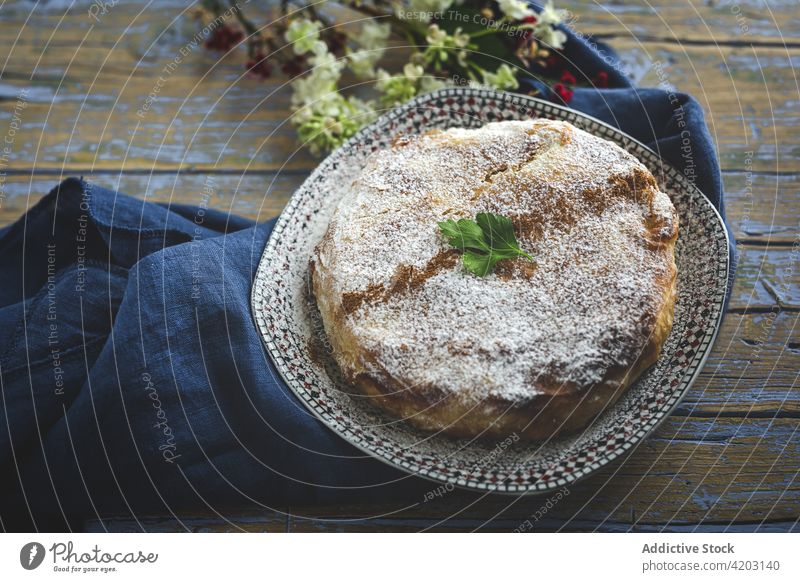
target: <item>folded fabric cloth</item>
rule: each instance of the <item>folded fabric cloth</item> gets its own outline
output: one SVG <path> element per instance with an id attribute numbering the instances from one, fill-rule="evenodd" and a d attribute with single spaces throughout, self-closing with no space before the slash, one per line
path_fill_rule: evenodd
<path id="1" fill-rule="evenodd" d="M 0 376 L 2 391 L 0 437 L 0 519 L 5 530 L 56 530 L 79 527 L 83 519 L 106 516 L 170 515 L 191 510 L 213 512 L 223 507 L 249 505 L 280 509 L 289 503 L 309 504 L 421 499 L 432 484 L 399 472 L 355 450 L 311 416 L 278 377 L 262 347 L 250 311 L 250 292 L 255 270 L 274 221 L 260 224 L 209 209 L 149 203 L 72 178 L 60 184 L 15 224 L 0 230 Z M 577 88 L 571 106 L 619 127 L 654 149 L 698 184 L 722 213 L 722 187 L 715 152 L 699 106 L 691 97 L 659 90 L 633 88 L 616 66 L 608 48 L 567 31 L 566 63 L 590 77 L 604 70 L 611 89 Z"/>

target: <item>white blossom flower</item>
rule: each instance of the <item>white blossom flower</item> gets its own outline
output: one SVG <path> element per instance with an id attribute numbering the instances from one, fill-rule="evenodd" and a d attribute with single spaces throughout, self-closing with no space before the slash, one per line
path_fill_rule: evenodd
<path id="1" fill-rule="evenodd" d="M 529 16 L 535 15 L 535 13 L 530 7 L 528 3 L 522 0 L 498 0 L 498 5 L 505 16 L 512 20 L 521 20 Z"/>
<path id="2" fill-rule="evenodd" d="M 386 42 L 391 32 L 391 27 L 388 23 L 382 24 L 372 21 L 366 21 L 358 33 L 350 36 L 362 50 L 348 51 L 348 59 L 350 68 L 358 78 L 364 79 L 373 78 L 375 74 L 374 67 L 383 55 L 386 47 Z"/>
<path id="3" fill-rule="evenodd" d="M 310 50 L 306 52 L 310 52 L 316 55 L 320 55 L 328 52 L 328 46 L 324 41 L 320 40 L 316 40 L 311 46 Z"/>
<path id="4" fill-rule="evenodd" d="M 455 51 L 457 60 L 461 66 L 466 66 L 466 58 L 467 54 L 465 48 L 474 48 L 470 43 L 471 37 L 460 28 L 456 28 L 452 35 L 449 34 L 435 23 L 428 26 L 426 38 L 428 45 L 425 50 L 422 57 L 426 64 L 433 64 L 436 69 L 443 63 L 448 60 L 450 52 Z"/>
<path id="5" fill-rule="evenodd" d="M 322 99 L 328 94 L 336 91 L 336 84 L 329 79 L 319 75 L 313 71 L 305 75 L 294 80 L 291 85 L 293 90 L 291 101 L 293 107 L 298 107 L 318 101 Z"/>
<path id="6" fill-rule="evenodd" d="M 537 24 L 554 26 L 561 23 L 567 18 L 567 11 L 562 9 L 555 9 L 552 1 L 548 1 L 545 5 L 542 10 L 537 16 Z"/>
<path id="7" fill-rule="evenodd" d="M 363 51 L 350 51 L 347 56 L 349 66 L 358 79 L 367 79 L 375 77 L 375 65 L 381 56 L 379 52 Z"/>
<path id="8" fill-rule="evenodd" d="M 537 26 L 534 30 L 534 35 L 544 44 L 555 50 L 562 49 L 567 40 L 567 36 L 563 31 L 547 26 L 541 27 Z"/>
<path id="9" fill-rule="evenodd" d="M 422 66 L 416 64 L 408 63 L 404 66 L 403 71 L 404 75 L 406 78 L 415 80 L 419 78 L 424 75 L 424 70 Z"/>
<path id="10" fill-rule="evenodd" d="M 308 62 L 312 67 L 310 71 L 292 82 L 293 93 L 291 99 L 293 107 L 298 107 L 318 102 L 322 103 L 336 93 L 337 87 L 345 62 L 336 58 L 333 54 L 329 52 L 326 45 L 321 42 L 310 49 L 314 52 Z M 318 104 L 317 109 L 322 106 Z"/>
<path id="11" fill-rule="evenodd" d="M 458 48 L 466 48 L 470 41 L 470 36 L 462 31 L 462 27 L 457 27 L 452 36 L 454 46 Z"/>
<path id="12" fill-rule="evenodd" d="M 494 74 L 488 71 L 483 71 L 483 80 L 484 84 L 488 85 L 501 90 L 514 90 L 520 87 L 516 77 L 515 70 L 511 68 L 508 64 L 502 64 Z"/>
<path id="13" fill-rule="evenodd" d="M 315 42 L 319 41 L 319 32 L 323 25 L 319 22 L 306 19 L 296 19 L 291 22 L 288 27 L 285 34 L 285 40 L 293 45 L 293 51 L 298 55 L 302 55 L 313 50 Z"/>
<path id="14" fill-rule="evenodd" d="M 426 38 L 427 43 L 432 46 L 438 48 L 445 48 L 449 47 L 464 48 L 470 43 L 470 36 L 466 33 L 464 33 L 461 27 L 456 28 L 452 35 L 450 35 L 435 23 L 428 26 Z"/>
<path id="15" fill-rule="evenodd" d="M 555 29 L 554 26 L 563 22 L 567 16 L 567 11 L 560 9 L 555 9 L 552 2 L 548 1 L 537 16 L 537 21 L 533 29 L 533 35 L 545 44 L 554 49 L 561 49 L 567 40 L 567 36 L 563 31 Z"/>
<path id="16" fill-rule="evenodd" d="M 302 143 L 308 147 L 315 154 L 330 150 L 339 145 L 346 139 L 352 135 L 362 126 L 375 118 L 375 110 L 371 103 L 365 102 L 353 97 L 345 98 L 341 93 L 334 91 L 322 95 L 319 99 L 304 104 L 298 108 L 292 119 Z"/>
<path id="17" fill-rule="evenodd" d="M 434 47 L 444 47 L 448 36 L 447 32 L 434 23 L 429 26 L 427 31 L 426 40 L 428 44 Z"/>
<path id="18" fill-rule="evenodd" d="M 311 74 L 336 82 L 338 81 L 346 64 L 345 59 L 339 59 L 326 49 L 323 51 L 315 52 L 309 61 L 313 68 Z"/>
<path id="19" fill-rule="evenodd" d="M 364 23 L 359 32 L 351 37 L 358 45 L 364 49 L 369 50 L 384 49 L 391 32 L 391 25 L 388 23 L 380 23 L 373 20 L 369 20 Z"/>

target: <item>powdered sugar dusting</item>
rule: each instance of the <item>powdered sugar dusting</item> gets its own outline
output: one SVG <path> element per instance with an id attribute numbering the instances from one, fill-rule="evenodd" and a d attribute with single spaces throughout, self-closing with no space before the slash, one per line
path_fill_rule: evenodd
<path id="1" fill-rule="evenodd" d="M 663 288 L 657 282 L 671 270 L 673 257 L 659 250 L 654 238 L 671 236 L 678 218 L 668 197 L 658 190 L 648 171 L 635 158 L 615 145 L 559 121 L 533 120 L 493 123 L 476 130 L 452 129 L 415 138 L 373 155 L 340 202 L 314 258 L 333 298 L 380 288 L 385 292 L 362 302 L 345 320 L 363 348 L 376 355 L 377 366 L 400 382 L 435 386 L 476 402 L 490 395 L 521 403 L 538 394 L 537 385 L 568 382 L 584 389 L 601 380 L 609 367 L 631 365 L 647 341 L 653 319 L 663 303 Z M 535 267 L 517 258 L 483 279 L 465 271 L 460 262 L 436 270 L 408 292 L 394 292 L 399 273 L 425 271 L 438 255 L 450 249 L 436 226 L 439 220 L 469 218 L 484 210 L 508 216 L 514 221 L 521 247 L 536 258 Z"/>

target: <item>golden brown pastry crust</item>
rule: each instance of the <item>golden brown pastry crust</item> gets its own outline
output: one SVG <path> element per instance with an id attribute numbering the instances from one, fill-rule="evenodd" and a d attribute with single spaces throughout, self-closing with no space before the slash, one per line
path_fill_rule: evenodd
<path id="1" fill-rule="evenodd" d="M 449 130 L 409 139 L 373 156 L 342 200 L 310 263 L 312 288 L 334 356 L 346 379 L 379 408 L 420 428 L 460 437 L 505 437 L 514 433 L 526 439 L 542 439 L 579 430 L 614 402 L 657 358 L 672 326 L 676 292 L 674 249 L 678 230 L 677 213 L 648 170 L 634 158 L 610 142 L 591 136 L 564 122 L 537 120 L 490 124 L 478 130 Z M 519 259 L 500 262 L 494 274 L 482 279 L 463 271 L 458 252 L 449 248 L 437 231 L 437 219 L 471 217 L 484 210 L 512 217 L 520 244 L 538 258 L 535 264 Z"/>

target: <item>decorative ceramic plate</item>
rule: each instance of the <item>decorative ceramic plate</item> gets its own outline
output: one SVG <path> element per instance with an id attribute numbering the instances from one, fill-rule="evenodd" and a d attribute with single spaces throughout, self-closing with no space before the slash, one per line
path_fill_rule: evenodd
<path id="1" fill-rule="evenodd" d="M 367 453 L 402 470 L 446 484 L 477 490 L 519 494 L 559 488 L 587 475 L 630 450 L 658 425 L 682 399 L 700 370 L 712 346 L 721 321 L 726 294 L 730 252 L 726 229 L 714 206 L 686 178 L 637 141 L 606 124 L 575 111 L 530 97 L 470 88 L 445 89 L 418 98 L 376 120 L 328 157 L 296 192 L 278 220 L 261 259 L 252 291 L 252 310 L 268 353 L 282 377 L 307 408 L 337 434 Z M 343 192 L 371 152 L 388 147 L 395 138 L 436 128 L 479 127 L 487 122 L 536 117 L 565 120 L 593 134 L 609 139 L 639 158 L 655 175 L 662 189 L 670 196 L 680 216 L 680 231 L 676 251 L 678 270 L 678 297 L 673 328 L 658 362 L 633 385 L 622 398 L 581 433 L 536 444 L 510 438 L 503 441 L 463 440 L 418 431 L 400 420 L 387 417 L 343 384 L 328 350 L 321 319 L 309 291 L 308 260 Z"/>

